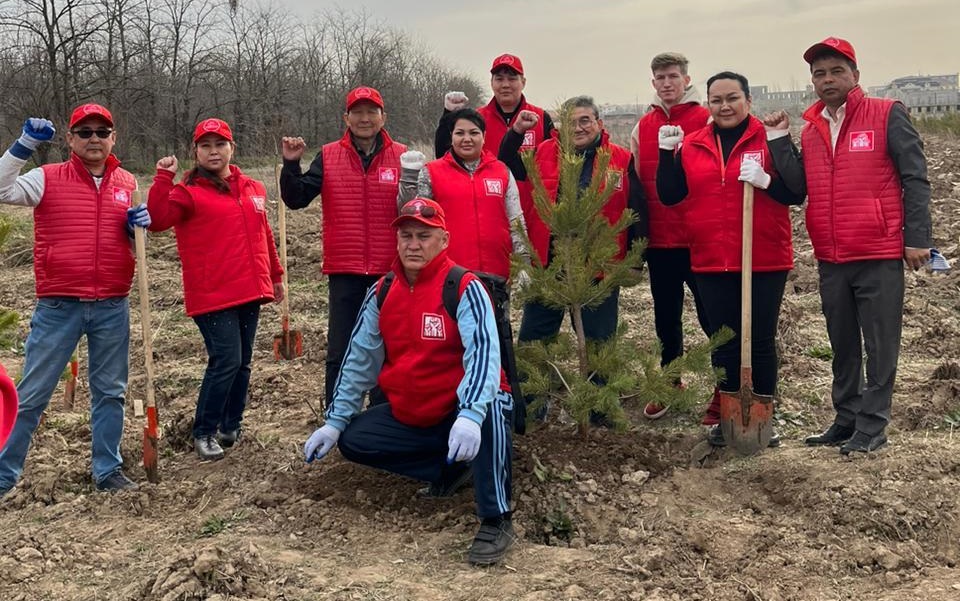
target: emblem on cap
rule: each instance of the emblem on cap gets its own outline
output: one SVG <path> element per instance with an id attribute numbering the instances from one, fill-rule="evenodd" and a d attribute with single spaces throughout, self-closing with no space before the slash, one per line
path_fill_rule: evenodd
<path id="1" fill-rule="evenodd" d="M 202 125 L 202 129 L 209 132 L 216 131 L 220 128 L 220 124 L 216 120 L 212 119 L 207 119 L 209 120 L 204 121 Z"/>
<path id="2" fill-rule="evenodd" d="M 355 96 L 361 98 L 366 98 L 371 96 L 371 89 L 364 87 L 360 87 L 355 92 Z"/>

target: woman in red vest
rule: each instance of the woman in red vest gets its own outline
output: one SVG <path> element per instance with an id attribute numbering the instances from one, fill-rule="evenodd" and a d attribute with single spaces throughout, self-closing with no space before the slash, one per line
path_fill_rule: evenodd
<path id="1" fill-rule="evenodd" d="M 761 121 L 750 115 L 751 102 L 748 81 L 743 75 L 723 71 L 707 81 L 708 103 L 713 122 L 685 137 L 681 127 L 666 125 L 659 129 L 660 156 L 657 173 L 657 189 L 661 201 L 668 206 L 683 202 L 686 210 L 692 270 L 703 304 L 711 336 L 725 325 L 737 333 L 736 337 L 713 352 L 712 363 L 726 373 L 719 389 L 735 395 L 740 387 L 740 343 L 742 216 L 743 185 L 750 184 L 756 189 L 753 222 L 752 355 L 754 391 L 759 395 L 775 395 L 777 378 L 776 329 L 788 272 L 793 266 L 792 233 L 788 206 L 802 204 L 805 194 L 803 182 L 785 182 L 775 168 L 777 161 L 767 147 L 765 130 Z M 725 445 L 719 425 L 709 431 L 711 444 Z M 770 446 L 780 444 L 776 436 Z M 797 152 L 795 146 L 785 151 Z"/>
<path id="2" fill-rule="evenodd" d="M 232 447 L 239 439 L 251 372 L 250 364 L 261 304 L 282 300 L 281 269 L 271 228 L 267 219 L 265 187 L 262 183 L 247 176 L 230 163 L 235 147 L 230 126 L 220 119 L 206 119 L 195 127 L 193 151 L 196 164 L 175 187 L 173 180 L 178 168 L 177 158 L 170 156 L 160 159 L 148 203 L 152 219 L 151 230 L 160 231 L 174 227 L 182 266 L 185 310 L 201 331 L 208 355 L 208 363 L 199 393 L 193 431 L 195 449 L 203 461 L 223 458 L 225 447 Z"/>

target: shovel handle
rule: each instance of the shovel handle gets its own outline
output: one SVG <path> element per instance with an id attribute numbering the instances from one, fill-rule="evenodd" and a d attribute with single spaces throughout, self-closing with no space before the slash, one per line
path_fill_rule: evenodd
<path id="1" fill-rule="evenodd" d="M 145 229 L 141 227 L 134 227 L 134 232 L 137 262 L 138 284 L 140 303 L 141 323 L 146 376 L 146 388 L 147 408 L 156 408 L 154 389 L 154 367 L 152 353 L 152 332 L 149 302 L 148 273 L 147 269 L 146 252 Z M 140 190 L 134 190 L 133 195 L 134 207 L 142 203 Z"/>
<path id="2" fill-rule="evenodd" d="M 289 315 L 287 261 L 287 247 L 286 230 L 285 207 L 281 197 L 280 188 L 281 163 L 277 163 L 275 167 L 275 178 L 277 190 L 278 218 L 279 255 L 282 271 L 281 281 L 284 294 L 281 303 L 281 313 L 284 331 L 288 330 Z"/>
<path id="3" fill-rule="evenodd" d="M 752 380 L 752 263 L 754 195 L 754 188 L 751 184 L 744 182 L 742 216 L 742 246 L 741 269 L 741 330 L 740 334 L 741 348 L 741 374 L 747 376 Z M 742 377 L 741 386 L 745 383 Z"/>

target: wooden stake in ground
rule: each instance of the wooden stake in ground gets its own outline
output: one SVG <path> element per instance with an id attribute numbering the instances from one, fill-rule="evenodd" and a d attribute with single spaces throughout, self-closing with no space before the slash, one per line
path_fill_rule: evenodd
<path id="1" fill-rule="evenodd" d="M 289 325 L 289 295 L 287 266 L 285 206 L 280 197 L 280 174 L 281 166 L 278 162 L 275 169 L 275 174 L 277 189 L 279 254 L 282 270 L 282 285 L 284 293 L 281 303 L 281 312 L 282 326 L 281 333 L 274 336 L 274 354 L 277 361 L 284 359 L 288 360 L 302 356 L 302 333 L 297 330 L 290 330 Z"/>
<path id="2" fill-rule="evenodd" d="M 145 229 L 141 227 L 134 227 L 141 315 L 141 321 L 146 377 L 145 387 L 146 391 L 146 423 L 143 436 L 143 463 L 149 483 L 159 482 L 158 461 L 158 416 L 155 399 L 154 384 L 154 369 L 152 353 L 152 333 L 150 315 L 148 279 L 145 242 Z M 137 189 L 133 194 L 133 207 L 141 203 L 141 192 Z"/>

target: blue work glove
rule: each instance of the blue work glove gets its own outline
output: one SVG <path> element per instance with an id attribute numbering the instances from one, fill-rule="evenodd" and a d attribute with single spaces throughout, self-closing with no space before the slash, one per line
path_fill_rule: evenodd
<path id="1" fill-rule="evenodd" d="M 33 152 L 41 143 L 50 141 L 54 136 L 56 132 L 52 122 L 46 119 L 40 118 L 28 118 L 24 123 L 22 129 L 22 133 L 19 139 L 13 143 L 9 150 L 12 155 L 23 160 L 29 159 Z"/>
<path id="2" fill-rule="evenodd" d="M 127 223 L 126 225 L 128 233 L 131 237 L 134 235 L 134 227 L 140 227 L 147 228 L 151 223 L 151 219 L 145 203 L 142 203 L 135 207 L 131 207 L 127 209 Z"/>
<path id="3" fill-rule="evenodd" d="M 328 454 L 336 444 L 341 433 L 340 431 L 331 425 L 325 424 L 314 432 L 308 439 L 304 446 L 304 453 L 307 463 L 321 459 Z"/>
<path id="4" fill-rule="evenodd" d="M 447 463 L 472 461 L 479 452 L 481 440 L 481 426 L 474 421 L 461 415 L 455 421 L 449 433 Z"/>

